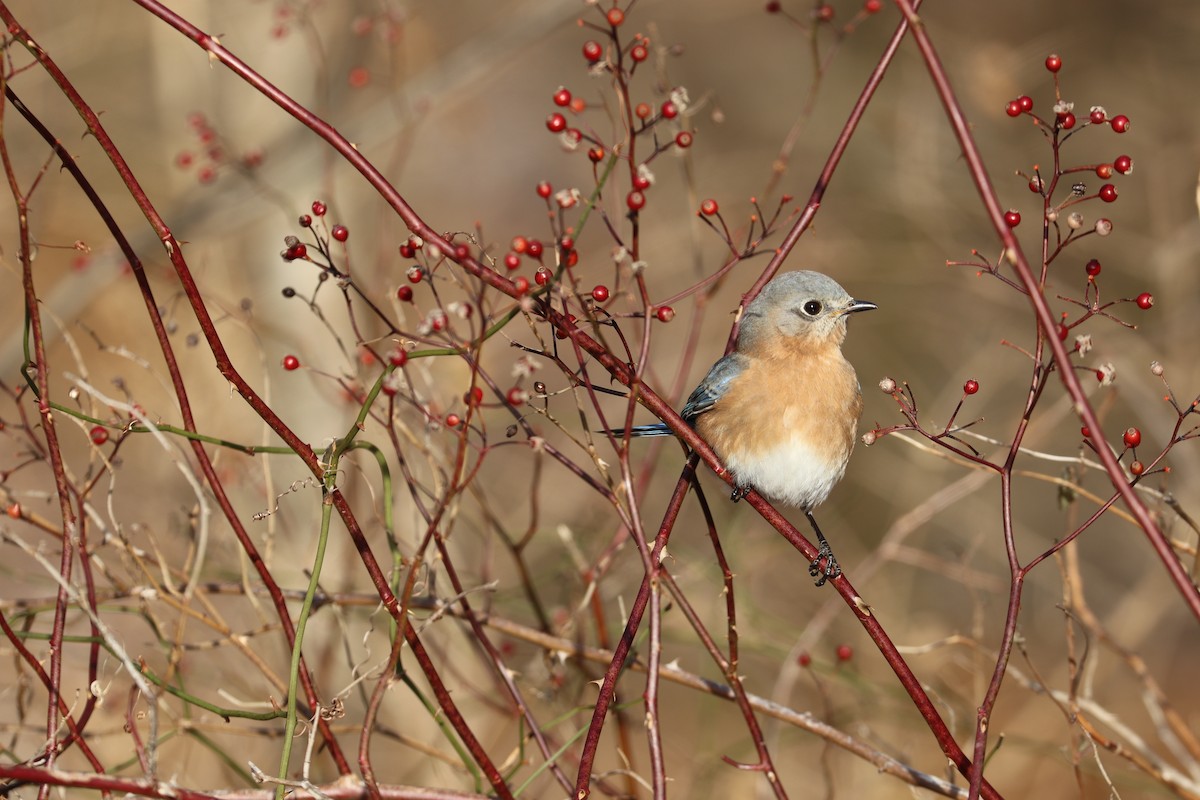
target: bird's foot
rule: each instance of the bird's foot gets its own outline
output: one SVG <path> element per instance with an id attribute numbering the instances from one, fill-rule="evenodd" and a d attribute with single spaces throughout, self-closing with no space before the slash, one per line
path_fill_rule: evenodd
<path id="1" fill-rule="evenodd" d="M 819 587 L 825 584 L 827 580 L 839 577 L 842 571 L 827 541 L 822 538 L 818 550 L 818 556 L 810 562 L 809 573 L 815 579 L 815 585 Z M 825 563 L 821 564 L 823 558 Z"/>
<path id="2" fill-rule="evenodd" d="M 735 503 L 741 500 L 748 494 L 751 489 L 750 485 L 735 485 L 735 486 L 731 494 L 731 500 Z"/>

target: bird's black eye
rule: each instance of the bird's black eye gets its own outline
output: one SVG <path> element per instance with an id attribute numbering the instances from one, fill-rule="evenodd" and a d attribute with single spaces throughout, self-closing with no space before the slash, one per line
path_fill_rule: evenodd
<path id="1" fill-rule="evenodd" d="M 813 300 L 808 300 L 803 306 L 803 312 L 809 316 L 814 317 L 820 313 L 822 309 L 822 305 L 819 301 Z"/>

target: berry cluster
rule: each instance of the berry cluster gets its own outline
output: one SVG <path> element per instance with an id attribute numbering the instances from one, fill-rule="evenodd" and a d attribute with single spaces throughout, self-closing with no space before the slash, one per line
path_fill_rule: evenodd
<path id="1" fill-rule="evenodd" d="M 1054 101 L 1051 115 L 1038 115 L 1033 98 L 1023 94 L 1005 105 L 1008 117 L 1029 119 L 1042 133 L 1051 150 L 1053 168 L 1048 173 L 1036 166 L 1029 172 L 1018 172 L 1030 192 L 1041 199 L 1043 250 L 1047 255 L 1038 278 L 1044 290 L 1051 267 L 1068 253 L 1068 249 L 1090 236 L 1105 237 L 1113 231 L 1113 221 L 1100 215 L 1089 222 L 1083 209 L 1115 203 L 1119 194 L 1112 179 L 1132 173 L 1133 158 L 1121 153 L 1108 162 L 1072 165 L 1063 158 L 1065 144 L 1073 136 L 1088 128 L 1119 135 L 1130 131 L 1130 121 L 1125 115 L 1111 116 L 1101 105 L 1092 106 L 1086 116 L 1077 119 L 1073 104 L 1063 98 L 1059 77 L 1064 60 L 1056 54 L 1047 57 L 1044 64 L 1054 80 Z M 1083 292 L 1078 298 L 1061 295 L 1057 298 L 1076 310 L 1062 312 L 1054 334 L 1063 343 L 1075 336 L 1067 354 L 1075 359 L 1085 358 L 1093 347 L 1091 335 L 1082 333 L 1081 326 L 1094 317 L 1103 317 L 1129 328 L 1135 327 L 1114 315 L 1115 307 L 1124 304 L 1148 311 L 1155 302 L 1149 291 L 1113 300 L 1101 300 L 1100 277 L 1103 269 L 1100 259 L 1093 256 L 1083 261 Z M 909 386 L 887 378 L 879 386 L 897 402 L 908 424 L 884 428 L 876 427 L 863 438 L 868 445 L 894 430 L 917 430 L 933 440 L 955 442 L 964 456 L 976 458 L 978 453 L 954 434 L 974 423 L 955 427 L 955 420 L 964 400 L 980 391 L 980 384 L 972 378 L 963 385 L 963 394 L 941 433 L 926 432 L 919 423 L 917 404 Z M 1023 292 L 1024 288 L 1017 278 L 1003 271 L 1010 255 L 1002 252 L 993 262 L 972 251 L 973 260 L 946 262 L 951 265 L 969 266 Z M 1131 453 L 1130 473 L 1140 477 L 1146 469 L 1134 451 L 1141 441 L 1140 430 L 1130 427 L 1124 435 L 1125 452 Z M 1113 383 L 1117 371 L 1111 363 L 1103 363 L 1096 367 L 1077 365 L 1075 369 L 1091 373 L 1103 387 Z M 1042 361 L 1041 375 L 1047 375 L 1058 367 L 1039 338 L 1037 348 L 1027 354 Z M 1003 214 L 1005 224 L 1012 230 L 1021 224 L 1023 214 L 1013 207 Z M 1090 191 L 1086 179 L 1094 176 L 1104 183 Z M 1093 447 L 1090 431 L 1083 429 L 1084 443 Z"/>
<path id="2" fill-rule="evenodd" d="M 844 25 L 835 26 L 836 8 L 822 0 L 814 5 L 809 2 L 805 7 L 806 17 L 794 15 L 788 12 L 780 0 L 769 0 L 764 8 L 768 14 L 781 14 L 802 29 L 808 30 L 812 25 L 834 27 L 837 33 L 843 36 L 852 32 L 862 20 L 880 12 L 884 6 L 882 0 L 864 0 L 856 15 Z"/>
<path id="3" fill-rule="evenodd" d="M 1119 135 L 1130 129 L 1129 118 L 1123 115 L 1110 116 L 1103 106 L 1092 106 L 1086 118 L 1080 123 L 1074 112 L 1075 103 L 1063 99 L 1059 78 L 1063 63 L 1060 56 L 1053 54 L 1046 58 L 1045 65 L 1054 78 L 1055 99 L 1052 118 L 1039 116 L 1034 110 L 1034 101 L 1029 95 L 1023 95 L 1009 102 L 1005 109 L 1007 115 L 1014 118 L 1027 117 L 1035 123 L 1047 138 L 1055 155 L 1053 173 L 1046 177 L 1036 165 L 1031 173 L 1019 173 L 1025 180 L 1030 191 L 1042 197 L 1044 202 L 1043 215 L 1054 228 L 1060 244 L 1091 232 L 1104 237 L 1112 232 L 1112 221 L 1101 216 L 1088 227 L 1084 216 L 1077 210 L 1065 214 L 1066 209 L 1096 198 L 1105 203 L 1115 202 L 1119 192 L 1114 184 L 1105 182 L 1093 193 L 1089 194 L 1087 184 L 1081 178 L 1084 173 L 1094 173 L 1100 180 L 1109 181 L 1115 174 L 1126 175 L 1132 171 L 1133 163 L 1129 155 L 1119 154 L 1111 162 L 1063 167 L 1059 166 L 1060 147 L 1073 135 L 1084 128 L 1106 126 Z M 1004 217 L 1010 227 L 1016 227 L 1021 221 L 1020 213 L 1011 208 Z M 1059 200 L 1053 200 L 1060 186 L 1066 183 L 1066 178 L 1072 181 Z"/>
<path id="4" fill-rule="evenodd" d="M 1044 287 L 1050 266 L 1065 254 L 1066 249 L 1090 236 L 1105 237 L 1113 233 L 1113 222 L 1102 214 L 1089 221 L 1083 211 L 1088 203 L 1112 204 L 1118 197 L 1118 188 L 1111 180 L 1132 173 L 1133 158 L 1123 153 L 1106 162 L 1069 165 L 1063 159 L 1063 147 L 1071 137 L 1085 129 L 1107 129 L 1110 133 L 1125 134 L 1130 128 L 1130 120 L 1124 115 L 1111 116 L 1103 106 L 1096 105 L 1080 120 L 1074 112 L 1075 104 L 1063 98 L 1059 76 L 1064 64 L 1060 55 L 1052 54 L 1045 59 L 1045 66 L 1054 78 L 1054 100 L 1051 116 L 1040 116 L 1030 95 L 1023 95 L 1007 103 L 1005 110 L 1009 117 L 1030 119 L 1043 134 L 1051 149 L 1053 169 L 1047 174 L 1036 164 L 1030 172 L 1018 171 L 1030 192 L 1042 199 L 1040 211 L 1048 256 L 1042 267 L 1040 281 Z M 1117 304 L 1130 303 L 1145 311 L 1153 305 L 1153 296 L 1146 292 L 1112 301 L 1101 302 L 1099 283 L 1101 262 L 1091 257 L 1084 264 L 1085 281 L 1082 299 L 1060 298 L 1082 310 L 1073 318 L 1064 311 L 1055 335 L 1061 340 L 1066 341 L 1078 327 L 1093 316 L 1104 316 L 1128 327 L 1133 327 L 1112 315 L 1108 309 Z M 1016 286 L 1016 281 L 1000 274 L 1005 259 L 1003 254 L 993 262 L 986 259 L 947 263 L 974 267 Z M 1012 208 L 1003 214 L 1008 228 L 1016 228 L 1023 219 L 1019 210 Z M 1090 337 L 1077 335 L 1073 353 L 1084 356 L 1090 347 Z M 1112 382 L 1112 368 L 1103 367 L 1095 371 L 1100 382 Z M 1090 191 L 1086 178 L 1093 175 L 1104 183 Z M 978 250 L 971 253 L 979 259 Z"/>
<path id="5" fill-rule="evenodd" d="M 198 182 L 206 185 L 214 182 L 220 169 L 230 165 L 245 171 L 252 171 L 261 165 L 264 157 L 260 150 L 250 150 L 231 162 L 227 150 L 217 131 L 209 122 L 204 114 L 195 111 L 187 117 L 188 125 L 197 141 L 195 149 L 185 149 L 178 152 L 174 159 L 174 166 L 183 171 L 195 169 L 195 177 Z"/>
<path id="6" fill-rule="evenodd" d="M 316 316 L 322 315 L 316 304 L 318 293 L 331 280 L 344 293 L 353 293 L 365 303 L 374 317 L 388 328 L 397 346 L 381 354 L 369 343 L 359 344 L 359 366 L 383 370 L 374 376 L 381 396 L 393 401 L 404 389 L 409 397 L 413 389 L 404 372 L 413 348 L 422 345 L 466 350 L 485 333 L 476 312 L 479 303 L 444 299 L 434 278 L 447 265 L 470 258 L 476 237 L 463 233 L 446 235 L 452 244 L 449 253 L 412 235 L 398 247 L 403 282 L 395 291 L 399 321 L 395 321 L 360 290 L 351 273 L 347 243 L 351 236 L 348 225 L 327 223 L 328 207 L 321 199 L 311 203 L 310 213 L 299 215 L 298 226 L 306 236 L 286 235 L 280 257 L 286 262 L 306 262 L 317 269 L 317 285 L 305 302 Z M 416 404 L 430 427 L 464 431 L 469 427 L 471 413 L 484 404 L 484 389 L 474 385 L 462 396 L 466 412 L 439 410 L 433 398 Z M 544 251 L 541 241 L 518 236 L 511 242 L 511 258 L 530 258 L 540 265 Z M 346 400 L 360 405 L 369 400 L 360 385 L 336 377 Z M 518 383 L 504 393 L 506 403 L 521 406 L 529 395 Z M 285 371 L 297 371 L 302 365 L 299 357 L 288 353 L 280 362 Z M 519 276 L 514 281 L 521 294 L 529 292 L 529 280 Z M 286 299 L 298 298 L 297 290 L 289 285 L 281 292 Z M 540 267 L 536 279 L 540 285 L 550 273 Z M 409 329 L 402 328 L 415 311 L 417 322 Z M 424 286 L 428 291 L 428 299 L 416 293 Z M 461 284 L 462 276 L 455 274 L 447 278 Z M 569 238 L 562 246 L 572 247 Z"/>

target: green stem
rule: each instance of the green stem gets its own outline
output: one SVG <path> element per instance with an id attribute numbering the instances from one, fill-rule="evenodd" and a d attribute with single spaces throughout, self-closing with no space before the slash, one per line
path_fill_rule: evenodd
<path id="1" fill-rule="evenodd" d="M 335 488 L 334 483 L 337 473 L 336 454 L 330 461 L 323 494 L 321 526 L 310 579 L 296 624 L 294 645 L 289 670 L 287 713 L 278 778 L 287 778 L 291 751 L 297 722 L 297 698 L 303 638 L 317 590 L 326 549 L 333 507 L 331 491 Z M 276 786 L 275 800 L 283 800 L 287 787 L 282 783 Z M 319 708 L 314 712 L 320 714 Z"/>

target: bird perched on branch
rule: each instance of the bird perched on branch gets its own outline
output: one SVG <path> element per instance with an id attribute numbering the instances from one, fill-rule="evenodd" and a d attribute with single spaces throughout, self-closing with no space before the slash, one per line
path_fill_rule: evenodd
<path id="1" fill-rule="evenodd" d="M 853 298 L 834 279 L 812 270 L 779 274 L 744 308 L 734 352 L 718 360 L 688 399 L 680 414 L 716 452 L 733 478 L 735 503 L 753 489 L 771 500 L 801 507 L 819 537 L 819 555 L 809 566 L 818 586 L 841 573 L 828 542 L 812 517 L 811 510 L 825 500 L 844 473 L 853 448 L 863 403 L 857 375 L 842 353 L 849 314 L 875 309 L 876 304 Z M 665 422 L 629 428 L 629 436 L 671 435 Z M 617 436 L 625 435 L 624 429 L 612 431 Z"/>

